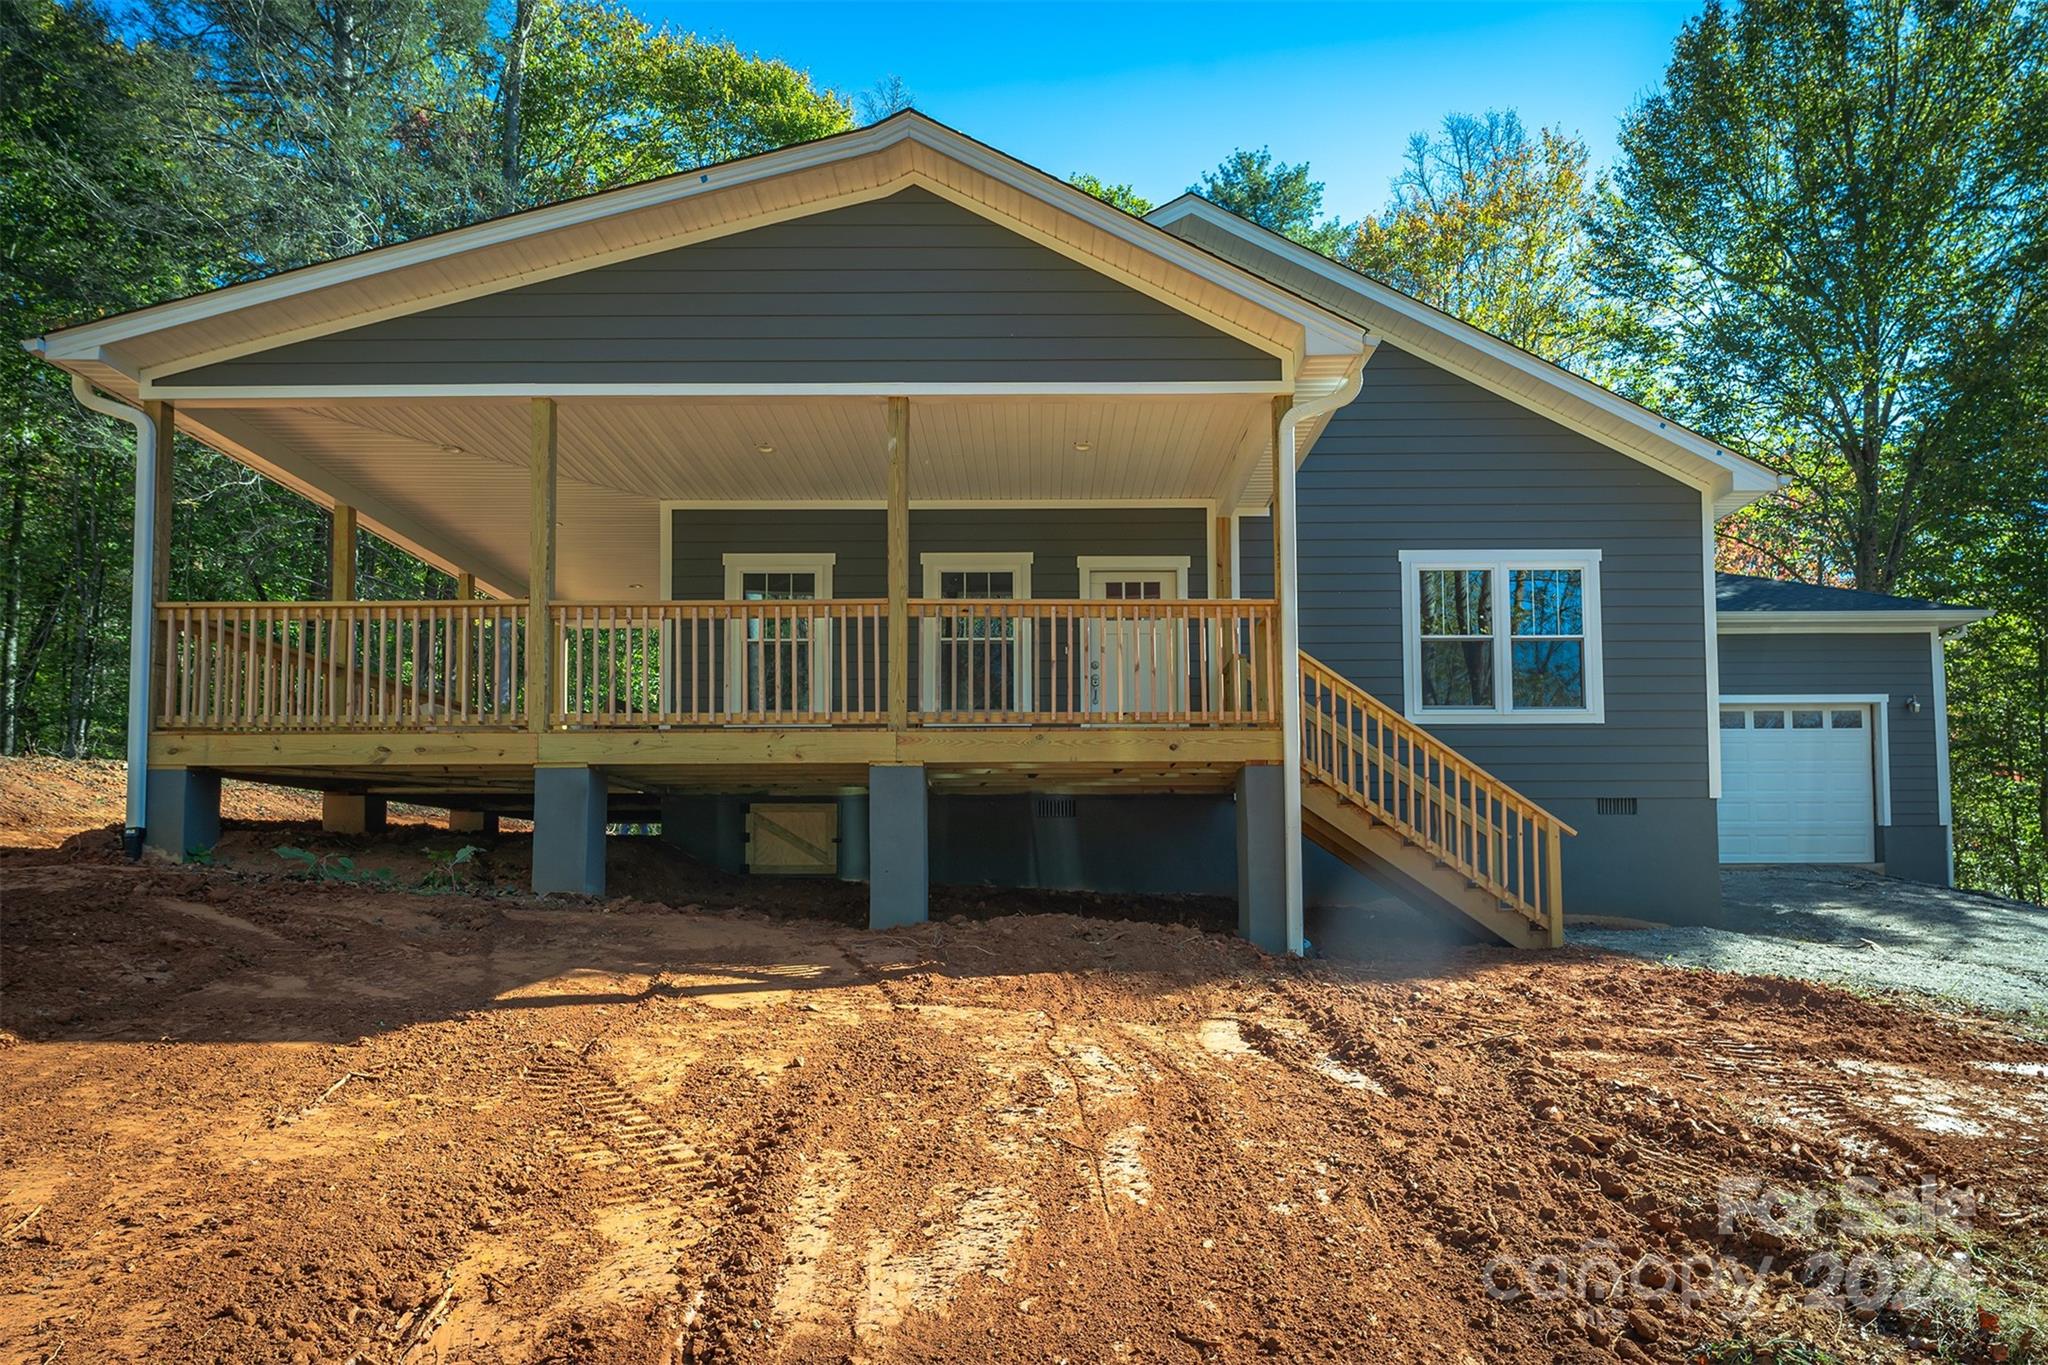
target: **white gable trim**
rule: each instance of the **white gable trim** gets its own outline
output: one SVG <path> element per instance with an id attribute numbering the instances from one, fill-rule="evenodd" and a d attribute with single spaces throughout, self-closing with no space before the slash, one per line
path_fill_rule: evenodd
<path id="1" fill-rule="evenodd" d="M 666 237 L 453 289 L 413 297 L 152 365 L 144 379 L 166 378 L 189 369 L 565 274 L 883 196 L 915 184 L 1280 358 L 1287 379 L 1307 355 L 1357 357 L 1365 351 L 1362 329 L 1336 313 L 920 115 L 903 114 L 869 128 L 463 228 L 71 328 L 26 343 L 30 349 L 56 362 L 101 360 L 103 351 L 121 341 L 334 287 L 361 283 L 477 249 L 569 228 L 903 146 L 908 155 L 875 186 L 762 213 L 699 231 Z M 1037 199 L 1105 234 L 1248 302 L 1301 332 L 1293 348 L 1232 321 L 1033 226 L 914 164 L 919 147 L 982 175 L 1008 190 Z"/>
<path id="2" fill-rule="evenodd" d="M 1214 225 L 1359 294 L 1392 315 L 1398 326 L 1374 328 L 1384 337 L 1455 374 L 1690 485 L 1716 494 L 1716 511 L 1723 516 L 1780 487 L 1778 477 L 1760 465 L 1576 375 L 1217 206 L 1190 193 L 1152 212 L 1146 220 L 1163 228 L 1192 217 Z M 1584 403 L 1641 431 L 1642 443 L 1617 441 L 1615 434 L 1594 428 L 1564 406 L 1533 402 L 1530 395 L 1503 382 L 1505 373 L 1533 379 L 1560 399 Z M 1477 350 L 1486 363 L 1478 365 L 1447 351 L 1446 340 Z"/>

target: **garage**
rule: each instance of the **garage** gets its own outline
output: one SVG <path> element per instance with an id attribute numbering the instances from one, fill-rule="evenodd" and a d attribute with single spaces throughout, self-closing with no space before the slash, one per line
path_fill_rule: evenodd
<path id="1" fill-rule="evenodd" d="M 1723 702 L 1719 719 L 1724 779 L 1718 815 L 1720 854 L 1724 863 L 1875 863 L 1877 818 L 1873 708 L 1868 704 L 1825 700 L 1745 700 Z"/>

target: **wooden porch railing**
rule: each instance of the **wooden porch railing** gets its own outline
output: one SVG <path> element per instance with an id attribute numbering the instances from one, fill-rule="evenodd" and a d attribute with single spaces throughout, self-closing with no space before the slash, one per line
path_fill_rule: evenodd
<path id="1" fill-rule="evenodd" d="M 938 600 L 913 599 L 908 610 L 918 629 L 917 703 L 911 721 L 926 725 L 1115 723 L 1208 726 L 1275 726 L 1279 719 L 1273 602 L 1267 601 Z"/>
<path id="2" fill-rule="evenodd" d="M 1478 886 L 1557 935 L 1563 911 L 1561 839 L 1575 830 L 1305 652 L 1301 657 L 1303 700 L 1303 776 L 1325 785 Z"/>
<path id="3" fill-rule="evenodd" d="M 637 604 L 555 604 L 550 612 L 560 649 L 554 724 L 575 727 L 640 727 L 718 725 L 875 725 L 887 720 L 885 630 L 888 606 L 884 599 L 774 602 L 672 602 Z"/>
<path id="4" fill-rule="evenodd" d="M 292 603 L 176 602 L 157 605 L 156 717 L 160 728 L 223 730 L 416 729 L 517 726 L 523 723 L 523 602 L 495 600 L 404 602 Z"/>
<path id="5" fill-rule="evenodd" d="M 155 721 L 159 728 L 206 730 L 391 730 L 521 726 L 527 719 L 524 601 L 456 601 L 316 603 L 160 603 Z M 1275 612 L 1272 601 L 972 601 L 921 599 L 909 603 L 910 717 L 912 725 L 1152 725 L 1271 728 L 1279 723 Z M 557 603 L 549 608 L 555 678 L 549 724 L 566 728 L 764 725 L 878 726 L 888 723 L 888 603 L 879 599 L 786 602 Z"/>

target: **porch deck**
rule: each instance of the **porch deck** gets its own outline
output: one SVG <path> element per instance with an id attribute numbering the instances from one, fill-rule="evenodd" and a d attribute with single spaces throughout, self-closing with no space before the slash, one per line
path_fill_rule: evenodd
<path id="1" fill-rule="evenodd" d="M 750 790 L 814 795 L 861 787 L 872 764 L 924 764 L 935 786 L 969 790 L 1204 792 L 1228 789 L 1242 764 L 1282 762 L 1274 602 L 1205 600 L 1160 602 L 910 599 L 902 686 L 891 688 L 888 601 L 552 603 L 543 648 L 529 648 L 530 602 L 480 599 L 425 602 L 159 603 L 151 762 L 315 786 L 374 787 L 380 795 L 514 804 L 531 789 L 532 769 L 553 765 L 600 766 L 622 791 Z"/>

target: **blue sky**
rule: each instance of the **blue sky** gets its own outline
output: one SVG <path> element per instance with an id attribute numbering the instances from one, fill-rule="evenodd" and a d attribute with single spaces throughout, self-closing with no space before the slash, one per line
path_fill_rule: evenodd
<path id="1" fill-rule="evenodd" d="M 1524 3 L 1106 4 L 908 3 L 628 0 L 641 14 L 804 67 L 818 82 L 846 92 L 863 90 L 891 72 L 903 77 L 924 112 L 1061 176 L 1084 169 L 1159 200 L 1172 198 L 1235 147 L 1269 145 L 1284 161 L 1308 160 L 1328 188 L 1327 206 L 1348 220 L 1381 208 L 1409 136 L 1452 111 L 1516 108 L 1529 126 L 1559 124 L 1587 139 L 1596 164 L 1612 160 L 1617 118 L 1660 80 L 1674 38 L 1698 0 L 1554 4 Z"/>

